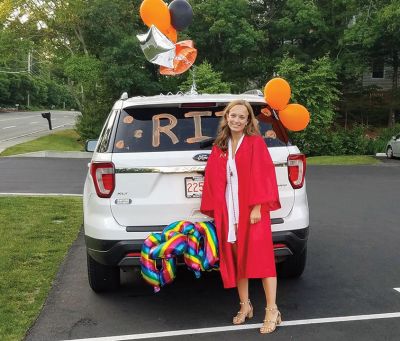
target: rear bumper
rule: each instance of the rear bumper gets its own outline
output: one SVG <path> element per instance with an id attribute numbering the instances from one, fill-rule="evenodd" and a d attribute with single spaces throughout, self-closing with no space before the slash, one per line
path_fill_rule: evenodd
<path id="1" fill-rule="evenodd" d="M 85 235 L 85 240 L 88 253 L 95 261 L 102 264 L 112 266 L 119 266 L 123 267 L 128 266 L 140 266 L 140 254 L 143 240 L 125 240 L 121 241 L 111 240 L 99 240 Z M 280 257 L 284 257 L 301 253 L 306 246 L 309 232 L 309 227 L 302 229 L 287 231 L 280 231 L 272 232 L 275 256 Z"/>

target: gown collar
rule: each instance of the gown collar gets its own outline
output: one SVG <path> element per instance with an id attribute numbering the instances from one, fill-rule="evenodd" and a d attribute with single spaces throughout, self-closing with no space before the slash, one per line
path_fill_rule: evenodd
<path id="1" fill-rule="evenodd" d="M 228 140 L 228 160 L 232 160 L 234 157 L 232 159 L 232 140 L 230 137 Z M 245 134 L 243 134 L 239 140 L 236 150 L 234 154 L 234 156 L 235 156 L 244 138 Z"/>

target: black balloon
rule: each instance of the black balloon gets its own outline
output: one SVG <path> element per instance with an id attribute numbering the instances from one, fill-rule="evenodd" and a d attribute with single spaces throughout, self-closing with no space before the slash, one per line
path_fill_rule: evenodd
<path id="1" fill-rule="evenodd" d="M 170 13 L 171 17 L 171 24 L 177 31 L 181 31 L 190 25 L 192 21 L 193 17 L 193 11 L 191 5 L 185 0 L 175 0 L 170 3 L 169 8 Z"/>

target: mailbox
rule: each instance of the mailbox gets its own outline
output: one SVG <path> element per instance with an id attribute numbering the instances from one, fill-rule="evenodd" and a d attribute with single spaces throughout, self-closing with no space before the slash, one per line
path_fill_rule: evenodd
<path id="1" fill-rule="evenodd" d="M 45 112 L 47 113 L 43 113 L 41 114 L 43 118 L 47 119 L 48 121 L 49 126 L 49 130 L 52 130 L 51 117 L 51 113 L 49 112 Z"/>

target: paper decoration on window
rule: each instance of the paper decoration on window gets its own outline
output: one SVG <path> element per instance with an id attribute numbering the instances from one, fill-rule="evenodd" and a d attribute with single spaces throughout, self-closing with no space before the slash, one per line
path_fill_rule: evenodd
<path id="1" fill-rule="evenodd" d="M 134 133 L 134 137 L 138 139 L 142 138 L 143 136 L 143 130 L 135 130 Z"/>
<path id="2" fill-rule="evenodd" d="M 173 144 L 175 144 L 179 142 L 179 140 L 176 135 L 172 132 L 172 130 L 177 124 L 177 118 L 170 114 L 157 114 L 159 115 L 154 115 L 152 119 L 153 121 L 153 132 L 152 143 L 153 147 L 158 147 L 160 144 L 160 135 L 161 133 L 165 133 L 171 140 Z M 170 123 L 164 126 L 161 126 L 161 122 L 159 122 L 163 119 L 167 119 Z"/>
<path id="3" fill-rule="evenodd" d="M 133 123 L 134 119 L 132 116 L 128 116 L 124 117 L 123 121 L 125 124 L 129 124 Z"/>
<path id="4" fill-rule="evenodd" d="M 273 130 L 269 130 L 265 132 L 265 137 L 268 138 L 276 139 L 277 138 L 276 134 Z"/>
<path id="5" fill-rule="evenodd" d="M 125 141 L 121 140 L 117 142 L 116 143 L 115 145 L 117 149 L 123 149 L 124 147 L 124 142 Z"/>
<path id="6" fill-rule="evenodd" d="M 187 139 L 186 142 L 191 144 L 192 143 L 196 143 L 210 138 L 210 136 L 203 136 L 202 134 L 201 117 L 208 116 L 212 116 L 212 111 L 202 111 L 197 112 L 193 111 L 194 112 L 189 112 L 185 113 L 184 117 L 193 117 L 194 121 L 195 131 L 195 136 Z"/>

